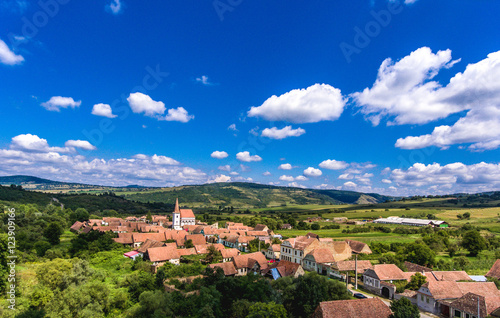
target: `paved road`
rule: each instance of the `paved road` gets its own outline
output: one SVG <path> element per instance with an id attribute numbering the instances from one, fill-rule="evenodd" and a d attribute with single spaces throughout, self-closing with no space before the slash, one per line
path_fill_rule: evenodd
<path id="1" fill-rule="evenodd" d="M 439 318 L 439 316 L 434 315 L 427 312 L 424 312 L 420 311 L 420 317 L 423 318 Z M 360 291 L 356 291 L 351 289 L 347 289 L 352 293 L 360 293 L 364 295 L 368 298 L 373 298 L 373 296 L 372 296 Z M 385 298 L 374 296 L 382 300 L 386 305 L 390 306 L 390 300 L 389 300 Z"/>

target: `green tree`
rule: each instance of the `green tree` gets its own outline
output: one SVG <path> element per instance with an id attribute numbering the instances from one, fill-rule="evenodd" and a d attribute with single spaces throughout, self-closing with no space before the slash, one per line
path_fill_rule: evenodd
<path id="1" fill-rule="evenodd" d="M 46 251 L 50 249 L 51 248 L 51 244 L 49 242 L 45 241 L 39 241 L 34 244 L 34 249 L 35 249 L 38 256 L 41 257 L 45 256 Z"/>
<path id="2" fill-rule="evenodd" d="M 407 298 L 403 297 L 398 300 L 393 300 L 390 307 L 393 313 L 390 317 L 393 318 L 418 318 L 420 317 L 420 313 L 417 306 L 412 304 Z"/>
<path id="3" fill-rule="evenodd" d="M 249 313 L 246 318 L 287 318 L 287 312 L 283 305 L 273 302 L 265 303 L 259 302 L 252 305 L 249 309 Z"/>
<path id="4" fill-rule="evenodd" d="M 212 245 L 210 245 L 207 249 L 208 252 L 205 258 L 205 261 L 209 263 L 218 263 L 222 261 L 222 255 L 220 251 Z"/>
<path id="5" fill-rule="evenodd" d="M 349 299 L 350 297 L 344 284 L 338 281 L 329 279 L 327 277 L 318 275 L 317 273 L 313 272 L 297 278 L 293 279 L 292 283 L 287 286 L 278 286 L 284 288 L 282 294 L 283 304 L 288 311 L 295 317 L 309 317 L 317 307 L 320 302 L 324 301 Z"/>
<path id="6" fill-rule="evenodd" d="M 470 255 L 473 256 L 477 256 L 482 250 L 486 249 L 487 245 L 486 244 L 486 240 L 480 235 L 479 231 L 473 230 L 466 232 L 463 236 L 462 242 L 461 243 L 462 247 L 463 247 L 468 250 Z"/>
<path id="7" fill-rule="evenodd" d="M 63 233 L 63 230 L 61 226 L 56 222 L 51 222 L 47 227 L 44 232 L 44 236 L 46 237 L 50 244 L 55 245 L 59 244 L 60 242 L 60 237 Z"/>
<path id="8" fill-rule="evenodd" d="M 191 239 L 189 239 L 185 241 L 184 246 L 186 248 L 190 248 L 194 247 L 194 245 Z"/>
<path id="9" fill-rule="evenodd" d="M 82 222 L 84 221 L 88 221 L 89 219 L 89 214 L 87 210 L 83 208 L 78 208 L 75 212 L 77 220 L 78 221 Z"/>
<path id="10" fill-rule="evenodd" d="M 317 223 L 315 223 L 311 225 L 311 230 L 315 230 L 316 231 L 320 229 L 320 225 Z"/>
<path id="11" fill-rule="evenodd" d="M 410 282 L 406 285 L 407 290 L 408 289 L 413 290 L 418 290 L 426 281 L 426 277 L 420 273 L 418 272 L 411 276 Z"/>
<path id="12" fill-rule="evenodd" d="M 420 243 L 415 242 L 407 245 L 405 249 L 406 259 L 407 261 L 415 263 L 420 265 L 427 266 L 431 266 L 435 265 L 435 252 L 430 249 L 427 245 Z"/>
<path id="13" fill-rule="evenodd" d="M 153 219 L 152 218 L 151 211 L 148 211 L 146 217 L 146 218 L 148 222 L 152 223 Z"/>

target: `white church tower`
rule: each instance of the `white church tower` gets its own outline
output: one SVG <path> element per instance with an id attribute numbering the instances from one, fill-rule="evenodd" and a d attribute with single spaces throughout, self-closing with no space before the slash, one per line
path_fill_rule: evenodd
<path id="1" fill-rule="evenodd" d="M 179 206 L 178 199 L 177 197 L 176 201 L 172 219 L 172 228 L 175 230 L 182 230 L 181 223 L 180 209 Z"/>

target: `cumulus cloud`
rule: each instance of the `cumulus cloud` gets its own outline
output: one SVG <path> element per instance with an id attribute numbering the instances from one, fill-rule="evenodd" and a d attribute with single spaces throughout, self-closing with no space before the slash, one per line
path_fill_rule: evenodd
<path id="1" fill-rule="evenodd" d="M 288 181 L 290 182 L 295 180 L 293 176 L 283 175 L 279 177 L 279 180 L 284 181 Z"/>
<path id="2" fill-rule="evenodd" d="M 285 121 L 293 123 L 313 123 L 321 121 L 332 121 L 338 119 L 342 113 L 346 102 L 339 89 L 326 84 L 315 84 L 305 89 L 296 89 L 279 96 L 274 95 L 266 100 L 261 106 L 251 108 L 247 113 L 249 117 L 259 117 L 271 121 Z"/>
<path id="3" fill-rule="evenodd" d="M 131 93 L 127 99 L 129 105 L 134 113 L 144 113 L 144 115 L 155 118 L 159 120 L 172 121 L 176 121 L 186 123 L 195 117 L 188 114 L 187 110 L 182 107 L 168 109 L 167 114 L 163 116 L 166 110 L 165 104 L 160 101 L 155 101 L 149 96 L 139 92 Z"/>
<path id="4" fill-rule="evenodd" d="M 455 144 L 469 144 L 468 149 L 474 151 L 494 150 L 500 146 L 500 82 L 496 79 L 500 78 L 500 51 L 488 54 L 487 58 L 467 66 L 464 72 L 460 72 L 453 76 L 447 85 L 443 86 L 435 81 L 431 81 L 441 69 L 452 67 L 459 60 L 451 60 L 451 50 L 440 51 L 435 54 L 427 47 L 418 49 L 396 63 L 387 58 L 381 65 L 377 79 L 372 88 L 367 88 L 362 92 L 352 94 L 354 102 L 375 126 L 385 117 L 391 118 L 388 124 L 423 124 L 447 117 L 451 114 L 466 111 L 467 113 L 452 125 L 441 125 L 434 128 L 432 132 L 424 135 L 399 138 L 396 142 L 396 147 L 404 149 L 417 149 L 431 146 L 435 146 L 446 149 Z"/>
<path id="5" fill-rule="evenodd" d="M 77 182 L 92 184 L 111 185 L 116 186 L 134 184 L 149 186 L 171 186 L 183 184 L 203 183 L 207 181 L 207 175 L 202 171 L 184 166 L 172 158 L 159 155 L 150 156 L 139 154 L 130 158 L 98 159 L 100 158 L 88 159 L 82 155 L 78 154 L 74 151 L 74 147 L 85 148 L 91 148 L 86 142 L 77 140 L 68 141 L 66 147 L 51 147 L 46 140 L 34 135 L 20 135 L 14 137 L 8 149 L 0 149 L 0 174 L 4 175 L 27 174 L 60 181 Z"/>
<path id="6" fill-rule="evenodd" d="M 75 101 L 72 97 L 52 96 L 49 101 L 41 103 L 41 106 L 45 108 L 46 110 L 51 111 L 55 111 L 59 112 L 62 108 L 75 108 L 80 106 L 81 105 L 81 101 Z"/>
<path id="7" fill-rule="evenodd" d="M 120 0 L 112 0 L 112 1 L 108 6 L 107 4 L 106 9 L 110 11 L 113 14 L 118 14 L 123 11 L 123 6 Z"/>
<path id="8" fill-rule="evenodd" d="M 99 116 L 110 118 L 114 118 L 118 116 L 116 114 L 115 116 L 112 112 L 111 106 L 108 104 L 99 103 L 94 105 L 91 113 L 94 115 Z"/>
<path id="9" fill-rule="evenodd" d="M 228 157 L 228 153 L 224 151 L 214 151 L 211 155 L 212 158 L 221 159 L 227 158 Z"/>
<path id="10" fill-rule="evenodd" d="M 279 140 L 289 137 L 298 137 L 302 135 L 306 132 L 304 129 L 300 128 L 294 129 L 293 130 L 291 126 L 287 126 L 279 130 L 277 127 L 267 128 L 264 129 L 261 134 L 264 137 L 266 137 Z"/>
<path id="11" fill-rule="evenodd" d="M 357 187 L 357 184 L 351 181 L 347 181 L 349 182 L 346 182 L 342 185 L 346 188 L 352 189 Z"/>
<path id="12" fill-rule="evenodd" d="M 255 162 L 262 161 L 262 159 L 260 156 L 256 155 L 249 155 L 251 154 L 247 151 L 243 151 L 245 152 L 241 152 L 237 153 L 236 158 L 241 161 L 246 162 Z"/>
<path id="13" fill-rule="evenodd" d="M 24 61 L 24 57 L 20 55 L 17 55 L 12 51 L 10 49 L 4 41 L 0 39 L 0 62 L 7 65 L 15 65 L 20 64 Z"/>
<path id="14" fill-rule="evenodd" d="M 399 186 L 414 187 L 425 187 L 425 190 L 429 191 L 431 186 L 435 189 L 445 189 L 447 193 L 460 192 L 470 192 L 491 191 L 500 188 L 500 164 L 482 162 L 477 164 L 467 165 L 459 162 L 443 165 L 438 163 L 428 164 L 416 163 L 408 169 L 393 169 L 389 178 Z"/>
<path id="15" fill-rule="evenodd" d="M 451 50 L 439 51 L 435 54 L 427 47 L 423 47 L 416 50 L 396 63 L 390 58 L 385 59 L 379 69 L 376 81 L 371 88 L 366 88 L 361 92 L 351 94 L 355 103 L 374 125 L 378 125 L 383 116 L 392 118 L 389 124 L 423 124 L 437 119 L 444 118 L 451 114 L 464 110 L 458 105 L 451 105 L 435 94 L 441 87 L 440 83 L 430 80 L 436 76 L 441 69 L 451 67 L 459 60 L 451 60 Z"/>
<path id="16" fill-rule="evenodd" d="M 221 174 L 222 175 L 218 175 L 211 179 L 209 179 L 208 183 L 220 183 L 231 182 L 231 178 L 232 177 Z"/>
<path id="17" fill-rule="evenodd" d="M 343 174 L 341 174 L 338 178 L 338 179 L 345 180 L 349 180 L 354 178 L 351 174 L 347 173 Z"/>
<path id="18" fill-rule="evenodd" d="M 292 182 L 287 185 L 290 187 L 303 188 L 307 188 L 305 186 L 296 182 Z"/>
<path id="19" fill-rule="evenodd" d="M 232 125 L 228 126 L 228 130 L 237 131 L 239 130 L 236 128 L 236 124 L 230 124 Z"/>
<path id="20" fill-rule="evenodd" d="M 387 179 L 382 179 L 381 182 L 386 184 L 390 184 L 393 182 L 391 180 Z"/>
<path id="21" fill-rule="evenodd" d="M 320 169 L 312 168 L 314 167 L 309 167 L 303 171 L 303 173 L 305 176 L 312 177 L 318 177 L 322 175 L 322 171 Z"/>
<path id="22" fill-rule="evenodd" d="M 272 175 L 271 172 L 267 171 L 263 173 L 263 176 L 271 176 Z"/>
<path id="23" fill-rule="evenodd" d="M 80 140 L 69 140 L 65 142 L 65 146 L 67 147 L 80 148 L 78 149 L 89 150 L 96 150 L 97 148 L 89 142 L 88 141 Z"/>
<path id="24" fill-rule="evenodd" d="M 350 165 L 349 164 L 343 161 L 331 160 L 329 159 L 324 161 L 319 164 L 319 167 L 326 169 L 333 170 L 341 170 L 346 168 Z"/>
<path id="25" fill-rule="evenodd" d="M 291 170 L 293 168 L 291 164 L 287 163 L 285 164 L 280 164 L 282 165 L 278 166 L 278 169 L 283 170 Z"/>
<path id="26" fill-rule="evenodd" d="M 167 115 L 164 118 L 160 118 L 163 120 L 170 121 L 176 121 L 184 123 L 186 123 L 192 119 L 194 119 L 194 115 L 189 115 L 187 111 L 183 107 L 179 107 L 176 109 L 168 109 Z"/>
<path id="27" fill-rule="evenodd" d="M 127 99 L 128 103 L 134 113 L 143 113 L 147 116 L 151 117 L 155 117 L 161 115 L 165 112 L 166 108 L 164 103 L 160 101 L 155 101 L 149 96 L 139 92 L 131 93 Z"/>
<path id="28" fill-rule="evenodd" d="M 308 179 L 307 177 L 303 176 L 297 176 L 295 179 L 295 180 L 300 181 L 307 181 Z"/>
<path id="29" fill-rule="evenodd" d="M 454 144 L 471 144 L 468 148 L 474 151 L 497 149 L 500 145 L 500 84 L 498 80 L 500 76 L 500 51 L 489 54 L 487 58 L 477 63 L 468 65 L 463 73 L 458 73 L 451 79 L 449 84 L 440 90 L 441 94 L 447 97 L 446 102 L 469 110 L 465 116 L 461 118 L 453 125 L 443 125 L 435 127 L 430 134 L 418 136 L 410 136 L 398 139 L 395 147 L 406 149 L 416 149 L 431 146 L 446 148 Z"/>

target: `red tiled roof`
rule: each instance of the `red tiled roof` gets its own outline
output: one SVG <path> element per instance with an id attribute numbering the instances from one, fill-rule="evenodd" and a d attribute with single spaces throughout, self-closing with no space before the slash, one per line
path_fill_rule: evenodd
<path id="1" fill-rule="evenodd" d="M 140 253 L 146 253 L 146 252 L 149 248 L 165 246 L 163 242 L 149 239 L 148 239 L 136 250 Z"/>
<path id="2" fill-rule="evenodd" d="M 237 274 L 237 270 L 235 268 L 234 264 L 231 262 L 226 262 L 224 263 L 211 264 L 210 263 L 209 268 L 214 268 L 221 267 L 224 272 L 224 273 L 226 276 L 233 275 Z"/>
<path id="3" fill-rule="evenodd" d="M 393 264 L 379 264 L 374 266 L 372 270 L 377 276 L 380 280 L 402 280 L 406 279 L 406 278 L 403 272 L 400 268 Z"/>
<path id="4" fill-rule="evenodd" d="M 180 209 L 180 213 L 181 219 L 184 218 L 195 218 L 195 216 L 192 210 L 190 209 Z"/>
<path id="5" fill-rule="evenodd" d="M 454 299 L 459 298 L 466 294 L 470 292 L 479 295 L 483 296 L 500 297 L 500 291 L 496 287 L 496 285 L 492 282 L 466 282 L 444 281 L 430 281 L 421 286 L 427 288 L 432 295 L 434 299 Z"/>
<path id="6" fill-rule="evenodd" d="M 249 268 L 249 264 L 253 265 L 256 261 L 258 262 L 261 267 L 261 269 L 263 269 L 267 268 L 267 260 L 264 255 L 260 252 L 257 252 L 253 253 L 241 255 L 238 255 L 233 258 L 233 261 L 235 265 L 235 268 L 239 269 L 242 268 Z"/>
<path id="7" fill-rule="evenodd" d="M 294 276 L 297 271 L 301 266 L 300 264 L 284 260 L 280 260 L 282 261 L 272 263 L 261 273 L 265 274 L 268 273 L 271 269 L 276 268 L 281 276 L 281 277 Z"/>
<path id="8" fill-rule="evenodd" d="M 76 221 L 70 228 L 70 230 L 76 231 L 80 230 L 80 229 L 84 224 L 82 222 Z"/>
<path id="9" fill-rule="evenodd" d="M 392 313 L 390 309 L 383 301 L 378 298 L 365 298 L 367 299 L 343 300 L 321 302 L 316 309 L 312 317 L 315 318 L 330 318 L 334 317 L 351 318 L 388 318 Z"/>
<path id="10" fill-rule="evenodd" d="M 238 249 L 232 248 L 228 248 L 230 249 L 225 249 L 221 250 L 221 252 L 223 259 L 230 258 L 240 255 L 240 251 Z"/>
<path id="11" fill-rule="evenodd" d="M 355 261 L 338 261 L 332 265 L 333 268 L 338 270 L 339 271 L 354 271 L 355 269 Z M 371 269 L 374 267 L 373 266 L 369 260 L 358 260 L 357 263 L 357 269 L 359 273 L 363 272 L 367 269 Z"/>
<path id="12" fill-rule="evenodd" d="M 500 279 L 500 259 L 498 259 L 491 268 L 485 276 Z"/>
<path id="13" fill-rule="evenodd" d="M 177 252 L 179 256 L 193 255 L 197 253 L 195 248 L 189 248 L 187 249 L 177 249 Z"/>
<path id="14" fill-rule="evenodd" d="M 358 241 L 350 240 L 346 240 L 347 243 L 351 248 L 354 253 L 356 253 L 361 254 L 359 253 L 366 254 L 371 254 L 372 252 L 368 245 L 365 243 Z"/>
<path id="15" fill-rule="evenodd" d="M 154 247 L 156 248 L 151 248 L 147 250 L 147 251 L 150 261 L 155 262 L 162 262 L 167 261 L 172 259 L 176 259 L 180 258 L 176 248 L 168 247 Z"/>
<path id="16" fill-rule="evenodd" d="M 192 243 L 195 245 L 201 245 L 206 244 L 206 242 L 205 237 L 201 234 L 193 234 L 191 235 L 186 235 L 185 240 L 192 240 Z"/>
<path id="17" fill-rule="evenodd" d="M 320 264 L 327 263 L 333 263 L 335 260 L 331 250 L 323 248 L 317 248 L 319 249 L 315 249 L 306 255 L 310 255 L 314 258 L 315 262 Z"/>

